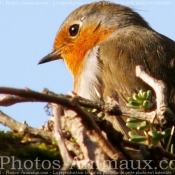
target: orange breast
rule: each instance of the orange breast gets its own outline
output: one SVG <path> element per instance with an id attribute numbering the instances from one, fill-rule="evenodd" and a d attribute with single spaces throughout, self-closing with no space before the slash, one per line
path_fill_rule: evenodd
<path id="1" fill-rule="evenodd" d="M 61 29 L 56 38 L 55 41 L 54 49 L 58 49 L 61 47 L 63 47 L 61 56 L 62 56 L 74 78 L 74 79 L 78 79 L 78 77 L 81 73 L 83 68 L 83 61 L 85 58 L 86 53 L 97 44 L 105 40 L 115 29 L 109 29 L 107 30 L 101 26 L 97 26 L 97 24 L 92 24 L 89 26 L 82 26 L 79 33 L 76 38 L 66 37 L 68 34 L 65 32 L 69 30 L 67 28 L 65 31 L 65 28 Z"/>

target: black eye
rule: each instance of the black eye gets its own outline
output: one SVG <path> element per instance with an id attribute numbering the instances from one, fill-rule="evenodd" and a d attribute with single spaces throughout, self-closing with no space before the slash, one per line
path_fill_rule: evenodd
<path id="1" fill-rule="evenodd" d="M 79 29 L 79 25 L 77 24 L 73 24 L 71 27 L 70 25 L 69 32 L 71 36 L 76 36 L 78 33 Z"/>

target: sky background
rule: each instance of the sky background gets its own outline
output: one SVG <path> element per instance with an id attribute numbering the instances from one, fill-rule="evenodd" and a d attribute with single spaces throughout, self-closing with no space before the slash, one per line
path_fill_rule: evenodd
<path id="1" fill-rule="evenodd" d="M 81 5 L 95 1 L 87 0 L 64 1 L 54 0 L 55 1 L 49 0 L 16 0 L 12 1 L 0 0 L 0 86 L 4 86 L 18 88 L 23 88 L 27 87 L 33 90 L 41 92 L 45 87 L 56 93 L 61 93 L 66 94 L 73 89 L 73 79 L 63 61 L 56 61 L 41 65 L 37 65 L 40 59 L 52 51 L 53 42 L 57 32 L 64 19 L 75 9 Z M 172 39 L 175 40 L 175 0 L 139 0 L 123 0 L 113 1 L 113 2 L 125 5 L 130 7 L 140 14 L 151 26 L 155 30 Z M 20 122 L 27 121 L 28 124 L 33 127 L 41 127 L 49 118 L 46 113 L 44 107 L 47 103 L 24 103 L 22 104 L 18 104 L 8 107 L 0 107 L 0 110 L 16 120 Z M 7 129 L 0 124 L 0 129 L 5 130 Z"/>

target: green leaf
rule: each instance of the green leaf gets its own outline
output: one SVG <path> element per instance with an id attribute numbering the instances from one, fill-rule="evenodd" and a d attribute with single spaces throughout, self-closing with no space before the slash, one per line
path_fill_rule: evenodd
<path id="1" fill-rule="evenodd" d="M 141 136 L 136 133 L 138 132 L 132 131 L 131 131 L 128 133 L 130 137 L 130 141 L 138 142 L 142 142 L 147 140 L 147 137 L 145 136 Z"/>
<path id="2" fill-rule="evenodd" d="M 127 121 L 127 123 L 136 123 L 144 121 L 143 120 L 131 117 L 132 118 L 128 118 Z"/>

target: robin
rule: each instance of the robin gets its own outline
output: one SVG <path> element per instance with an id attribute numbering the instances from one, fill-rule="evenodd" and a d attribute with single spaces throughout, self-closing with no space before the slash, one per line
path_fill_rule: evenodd
<path id="1" fill-rule="evenodd" d="M 146 90 L 151 88 L 135 76 L 135 65 L 142 65 L 146 70 L 150 74 L 157 79 L 163 80 L 166 84 L 168 88 L 168 102 L 173 111 L 175 111 L 175 42 L 167 37 L 153 30 L 149 25 L 140 15 L 129 8 L 124 6 L 103 1 L 93 3 L 84 5 L 78 8 L 67 17 L 61 26 L 57 34 L 55 39 L 53 51 L 42 59 L 39 64 L 54 60 L 63 59 L 74 78 L 74 91 L 79 95 L 90 100 L 101 101 L 105 101 L 108 95 L 109 96 L 116 98 L 120 104 L 126 104 L 127 98 L 141 89 Z"/>

